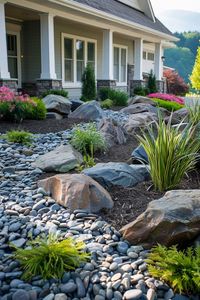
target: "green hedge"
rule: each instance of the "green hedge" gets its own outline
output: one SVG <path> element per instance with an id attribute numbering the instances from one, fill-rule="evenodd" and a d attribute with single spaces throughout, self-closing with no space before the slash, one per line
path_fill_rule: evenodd
<path id="1" fill-rule="evenodd" d="M 180 109 L 184 107 L 184 105 L 179 104 L 179 103 L 167 101 L 156 98 L 151 98 L 152 101 L 156 102 L 158 106 L 166 109 L 170 111 L 175 111 Z"/>
<path id="2" fill-rule="evenodd" d="M 111 89 L 106 87 L 103 88 L 101 88 L 99 92 L 99 96 L 102 102 L 103 101 L 107 99 L 108 99 L 112 100 L 114 105 L 117 106 L 126 106 L 128 102 L 128 94 L 122 91 L 118 90 Z"/>

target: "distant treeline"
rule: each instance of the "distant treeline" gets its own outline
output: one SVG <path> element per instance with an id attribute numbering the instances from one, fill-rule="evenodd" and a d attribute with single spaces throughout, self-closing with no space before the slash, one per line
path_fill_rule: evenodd
<path id="1" fill-rule="evenodd" d="M 178 33 L 179 32 L 174 33 L 175 36 L 180 39 L 176 44 L 175 48 L 166 49 L 165 52 L 166 61 L 165 59 L 165 65 L 176 69 L 177 72 L 178 70 L 179 75 L 184 78 L 185 82 L 189 83 L 189 76 L 191 75 L 197 52 L 198 45 L 199 47 L 200 45 L 200 32 L 196 31 L 192 32 L 188 32 Z"/>

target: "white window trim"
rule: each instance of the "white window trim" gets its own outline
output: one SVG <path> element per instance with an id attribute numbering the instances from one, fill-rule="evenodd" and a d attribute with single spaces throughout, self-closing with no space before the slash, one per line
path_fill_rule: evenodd
<path id="1" fill-rule="evenodd" d="M 128 46 L 126 46 L 118 44 L 113 44 L 113 66 L 114 64 L 114 47 L 119 48 L 119 79 L 121 79 L 121 50 L 124 49 L 126 50 L 126 81 L 124 82 L 120 81 L 116 81 L 116 86 L 127 86 L 127 71 L 128 55 Z M 114 68 L 113 67 L 113 72 L 114 72 Z M 113 79 L 114 77 L 114 73 L 113 74 Z"/>
<path id="2" fill-rule="evenodd" d="M 143 60 L 148 61 L 154 63 L 155 61 L 155 52 L 147 49 L 144 49 L 143 52 L 146 52 L 146 59 L 143 58 Z M 148 55 L 149 53 L 154 55 L 154 60 L 150 60 L 148 59 Z"/>
<path id="3" fill-rule="evenodd" d="M 95 45 L 95 78 L 97 78 L 97 40 L 80 36 L 63 33 L 61 35 L 61 40 L 62 46 L 61 44 L 62 54 L 62 83 L 63 87 L 68 88 L 81 88 L 82 84 L 81 82 L 76 81 L 77 75 L 77 69 L 76 50 L 76 40 L 80 40 L 85 42 L 84 57 L 85 66 L 86 68 L 88 52 L 87 49 L 87 43 L 90 42 L 94 43 Z M 64 39 L 67 38 L 74 40 L 73 41 L 73 50 L 74 70 L 74 81 L 72 82 L 66 82 L 65 79 L 65 68 L 64 49 Z"/>
<path id="4" fill-rule="evenodd" d="M 21 51 L 20 34 L 20 30 L 16 31 L 11 31 L 7 30 L 6 33 L 6 34 L 15 35 L 17 40 L 17 66 L 18 74 L 18 78 L 10 78 L 13 79 L 17 79 L 18 81 L 18 87 L 21 88 L 22 86 L 22 80 L 21 63 Z"/>

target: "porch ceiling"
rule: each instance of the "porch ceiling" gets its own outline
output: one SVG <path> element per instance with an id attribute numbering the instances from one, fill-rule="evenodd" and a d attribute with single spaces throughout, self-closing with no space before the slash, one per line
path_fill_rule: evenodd
<path id="1" fill-rule="evenodd" d="M 5 13 L 7 18 L 17 19 L 18 20 L 24 21 L 39 20 L 39 16 L 38 12 L 34 11 L 35 10 L 28 9 L 13 5 L 9 4 L 6 4 L 5 7 Z"/>

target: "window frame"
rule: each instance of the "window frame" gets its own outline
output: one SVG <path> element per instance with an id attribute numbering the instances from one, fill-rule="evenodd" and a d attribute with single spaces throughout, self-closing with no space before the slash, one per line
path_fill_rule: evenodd
<path id="1" fill-rule="evenodd" d="M 127 72 L 128 56 L 128 46 L 126 46 L 118 44 L 113 44 L 113 77 L 115 81 L 116 79 L 114 77 L 114 48 L 119 48 L 119 81 L 116 81 L 116 85 L 119 86 L 127 86 Z M 122 49 L 125 49 L 126 51 L 126 70 L 125 81 L 121 81 L 121 60 L 122 56 L 121 55 Z"/>
<path id="2" fill-rule="evenodd" d="M 63 87 L 69 87 L 80 88 L 82 85 L 83 84 L 79 81 L 77 81 L 77 65 L 76 46 L 76 41 L 79 40 L 84 42 L 84 64 L 85 68 L 88 60 L 88 43 L 94 43 L 95 45 L 95 51 L 94 55 L 95 61 L 95 79 L 97 76 L 97 40 L 95 39 L 88 38 L 81 36 L 68 34 L 66 33 L 62 33 L 61 36 L 61 43 L 62 43 L 61 47 L 62 51 L 61 55 L 62 61 L 62 81 Z M 66 81 L 65 80 L 65 55 L 64 42 L 65 38 L 72 39 L 73 47 L 73 62 L 74 60 L 73 69 L 73 81 L 70 82 Z"/>

